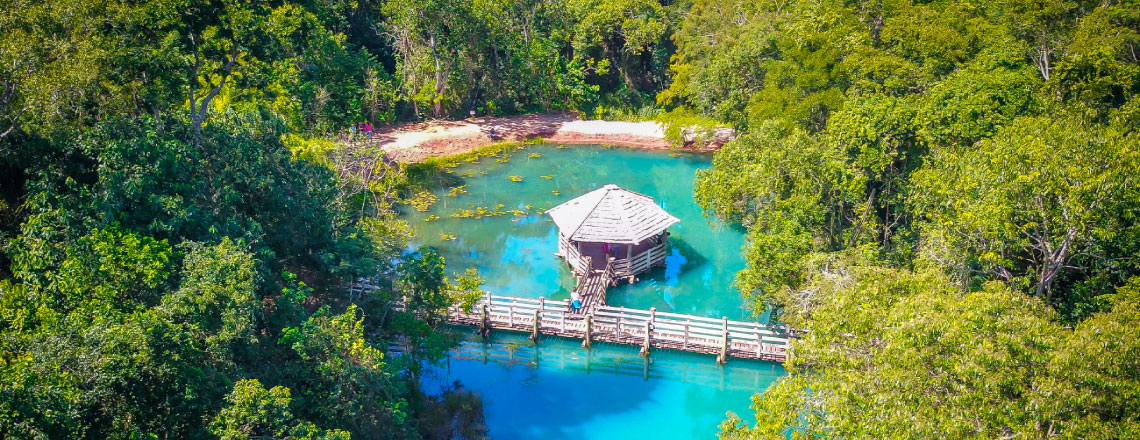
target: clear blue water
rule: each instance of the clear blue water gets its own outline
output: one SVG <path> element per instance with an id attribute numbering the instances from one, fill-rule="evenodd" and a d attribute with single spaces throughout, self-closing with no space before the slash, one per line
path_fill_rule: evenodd
<path id="1" fill-rule="evenodd" d="M 658 268 L 634 284 L 609 289 L 606 302 L 611 305 L 738 319 L 750 319 L 741 295 L 731 286 L 736 272 L 743 268 L 743 230 L 706 219 L 692 197 L 695 171 L 711 165 L 710 156 L 579 145 L 563 149 L 552 145 L 533 145 L 507 154 L 463 164 L 442 175 L 435 190 L 439 200 L 424 212 L 408 209 L 404 214 L 417 234 L 412 247 L 433 246 L 446 258 L 449 271 L 460 272 L 469 267 L 478 268 L 486 280 L 483 288 L 496 294 L 567 299 L 575 281 L 565 263 L 553 255 L 557 250 L 556 229 L 544 210 L 609 183 L 650 196 L 682 222 L 670 228 L 672 255 Z M 425 383 L 428 390 L 457 381 L 483 396 L 491 437 L 499 439 L 532 438 L 577 439 L 638 438 L 667 439 L 714 438 L 719 424 L 730 410 L 750 420 L 750 396 L 762 391 L 784 371 L 778 364 L 733 359 L 723 368 L 711 356 L 664 350 L 643 358 L 636 347 L 600 344 L 588 351 L 579 347 L 579 342 L 545 337 L 536 346 L 520 334 L 493 334 L 488 343 L 476 338 L 465 342 L 452 355 L 445 367 L 434 370 Z M 463 217 L 480 210 L 493 214 Z"/>

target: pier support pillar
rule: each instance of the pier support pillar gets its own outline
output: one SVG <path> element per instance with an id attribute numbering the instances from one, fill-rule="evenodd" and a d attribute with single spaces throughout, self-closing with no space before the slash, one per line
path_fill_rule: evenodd
<path id="1" fill-rule="evenodd" d="M 587 314 L 585 317 L 585 330 L 584 337 L 582 345 L 583 348 L 590 348 L 591 344 L 591 336 L 592 318 L 592 314 Z"/>
<path id="2" fill-rule="evenodd" d="M 656 311 L 655 307 L 651 307 L 650 312 L 650 319 L 646 322 L 644 339 L 640 353 L 643 357 L 649 355 L 652 341 L 652 333 L 654 328 L 655 312 Z"/>
<path id="3" fill-rule="evenodd" d="M 729 335 L 728 328 L 727 317 L 723 317 L 723 333 L 722 338 L 721 349 L 719 354 L 717 358 L 717 363 L 722 364 L 726 364 L 727 360 L 729 341 Z"/>
<path id="4" fill-rule="evenodd" d="M 484 303 L 481 308 L 480 331 L 479 330 L 480 335 L 484 338 L 488 337 L 490 333 L 489 316 L 488 305 Z"/>
<path id="5" fill-rule="evenodd" d="M 540 310 L 535 310 L 533 318 L 533 326 L 530 338 L 533 342 L 537 342 L 539 338 L 541 317 L 540 316 Z"/>

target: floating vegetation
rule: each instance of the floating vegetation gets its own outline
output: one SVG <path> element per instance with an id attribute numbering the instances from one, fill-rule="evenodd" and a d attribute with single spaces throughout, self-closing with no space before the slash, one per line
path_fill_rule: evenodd
<path id="1" fill-rule="evenodd" d="M 526 206 L 525 204 L 525 209 L 528 210 L 529 210 L 533 209 L 533 206 L 529 204 L 527 204 Z"/>
<path id="2" fill-rule="evenodd" d="M 464 177 L 472 178 L 475 177 L 475 173 L 473 172 L 468 172 L 463 174 Z"/>
<path id="3" fill-rule="evenodd" d="M 459 185 L 461 186 L 452 187 L 445 196 L 454 198 L 461 194 L 466 194 L 468 193 L 466 189 L 467 185 Z"/>
<path id="4" fill-rule="evenodd" d="M 608 150 L 609 149 L 613 149 L 614 147 L 613 145 L 609 144 L 603 144 L 603 148 Z"/>
<path id="5" fill-rule="evenodd" d="M 544 178 L 542 179 L 546 179 L 548 180 L 553 179 L 554 175 L 544 175 L 540 177 Z"/>
<path id="6" fill-rule="evenodd" d="M 472 218 L 476 216 L 476 211 L 471 209 L 461 209 L 452 213 L 449 217 L 456 218 Z"/>
<path id="7" fill-rule="evenodd" d="M 450 217 L 455 218 L 471 218 L 480 219 L 484 217 L 494 217 L 509 214 L 513 214 L 518 215 L 517 212 L 523 212 L 523 216 L 527 214 L 525 212 L 517 210 L 503 210 L 504 204 L 498 204 L 491 208 L 475 206 L 469 209 L 460 209 L 450 214 Z"/>
<path id="8" fill-rule="evenodd" d="M 440 233 L 439 238 L 443 241 L 448 241 L 455 240 L 457 237 L 454 235 L 444 233 Z"/>
<path id="9" fill-rule="evenodd" d="M 672 157 L 679 157 L 680 155 L 680 153 L 671 153 L 667 156 Z"/>
<path id="10" fill-rule="evenodd" d="M 527 156 L 530 158 L 540 158 L 543 156 L 539 153 L 531 153 Z"/>
<path id="11" fill-rule="evenodd" d="M 482 171 L 480 171 L 480 175 L 483 175 L 484 176 L 488 174 L 488 172 L 484 170 Z"/>
<path id="12" fill-rule="evenodd" d="M 496 159 L 496 162 L 501 163 L 506 163 L 510 162 L 510 156 L 504 156 L 506 157 Z"/>
<path id="13" fill-rule="evenodd" d="M 439 220 L 441 218 L 437 215 L 433 214 L 425 218 L 425 222 L 430 222 Z"/>
<path id="14" fill-rule="evenodd" d="M 415 209 L 420 212 L 427 212 L 438 199 L 435 194 L 428 190 L 424 190 L 419 192 L 409 199 L 404 201 Z"/>
<path id="15" fill-rule="evenodd" d="M 540 209 L 539 209 L 534 212 L 538 215 L 542 215 L 546 212 L 544 210 Z"/>
<path id="16" fill-rule="evenodd" d="M 434 157 L 426 159 L 423 164 L 430 167 L 453 168 L 464 162 L 473 163 L 478 163 L 483 157 L 500 157 L 501 154 L 505 159 L 509 159 L 511 152 L 525 148 L 524 143 L 514 142 L 500 142 L 471 151 L 448 156 Z M 528 143 L 534 143 L 533 139 L 525 142 Z M 500 162 L 507 162 L 508 160 L 497 160 Z"/>
<path id="17" fill-rule="evenodd" d="M 557 149 L 565 149 L 567 148 L 566 145 L 563 145 L 561 144 L 557 146 Z"/>
<path id="18" fill-rule="evenodd" d="M 509 176 L 508 179 L 514 182 L 522 182 L 524 178 L 523 176 L 511 175 L 513 176 Z"/>
<path id="19" fill-rule="evenodd" d="M 560 191 L 556 190 L 552 190 L 551 192 L 554 196 L 558 196 L 560 195 Z"/>

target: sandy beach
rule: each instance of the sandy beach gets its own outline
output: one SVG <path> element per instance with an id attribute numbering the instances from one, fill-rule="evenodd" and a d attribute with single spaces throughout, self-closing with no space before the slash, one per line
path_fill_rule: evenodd
<path id="1" fill-rule="evenodd" d="M 667 149 L 674 148 L 689 151 L 715 151 L 732 137 L 732 131 L 724 128 L 711 143 L 697 145 L 692 143 L 676 146 L 666 139 L 663 126 L 655 121 L 629 122 L 594 120 L 578 120 L 575 116 L 566 114 L 533 114 L 523 116 L 500 118 L 473 118 L 457 121 L 435 121 L 386 127 L 374 133 L 367 141 L 383 150 L 389 159 L 405 163 L 417 162 L 429 157 L 455 154 L 473 150 L 496 142 L 507 141 L 519 141 L 537 137 L 541 137 L 552 143 L 567 144 L 605 144 L 650 149 Z"/>

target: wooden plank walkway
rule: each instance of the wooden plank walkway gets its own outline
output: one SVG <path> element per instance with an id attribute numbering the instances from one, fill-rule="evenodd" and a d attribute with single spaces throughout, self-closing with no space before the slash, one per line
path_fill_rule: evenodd
<path id="1" fill-rule="evenodd" d="M 570 308 L 570 300 L 552 300 L 493 295 L 489 293 L 466 311 L 457 305 L 450 306 L 445 320 L 449 323 L 476 326 L 485 338 L 494 330 L 510 330 L 530 333 L 531 339 L 537 341 L 541 334 L 583 340 L 583 347 L 590 347 L 593 341 L 640 346 L 642 355 L 647 355 L 651 349 L 667 349 L 715 355 L 718 363 L 726 363 L 729 357 L 784 362 L 792 330 L 784 326 L 772 326 L 754 322 L 730 320 L 725 317 L 719 319 L 692 315 L 617 307 L 597 303 L 585 314 L 574 313 Z M 352 295 L 362 295 L 374 287 L 363 280 L 351 288 Z"/>
<path id="2" fill-rule="evenodd" d="M 583 346 L 588 348 L 593 341 L 641 346 L 641 354 L 648 354 L 651 349 L 660 348 L 715 355 L 718 362 L 723 363 L 730 357 L 784 362 L 789 339 L 788 328 L 781 326 L 769 326 L 758 323 L 671 313 L 600 305 L 584 316 L 569 312 L 568 302 L 504 296 L 488 295 L 477 303 L 468 311 L 456 306 L 450 307 L 447 319 L 451 323 L 476 326 L 486 336 L 493 330 L 508 330 L 528 332 L 534 341 L 541 335 L 551 335 L 583 340 Z"/>
<path id="3" fill-rule="evenodd" d="M 568 310 L 571 314 L 583 316 L 594 313 L 598 307 L 606 306 L 606 291 L 613 281 L 610 270 L 590 270 L 589 272 L 578 276 L 576 285 L 573 292 L 580 298 L 581 307 L 577 309 L 573 309 L 568 306 Z"/>

